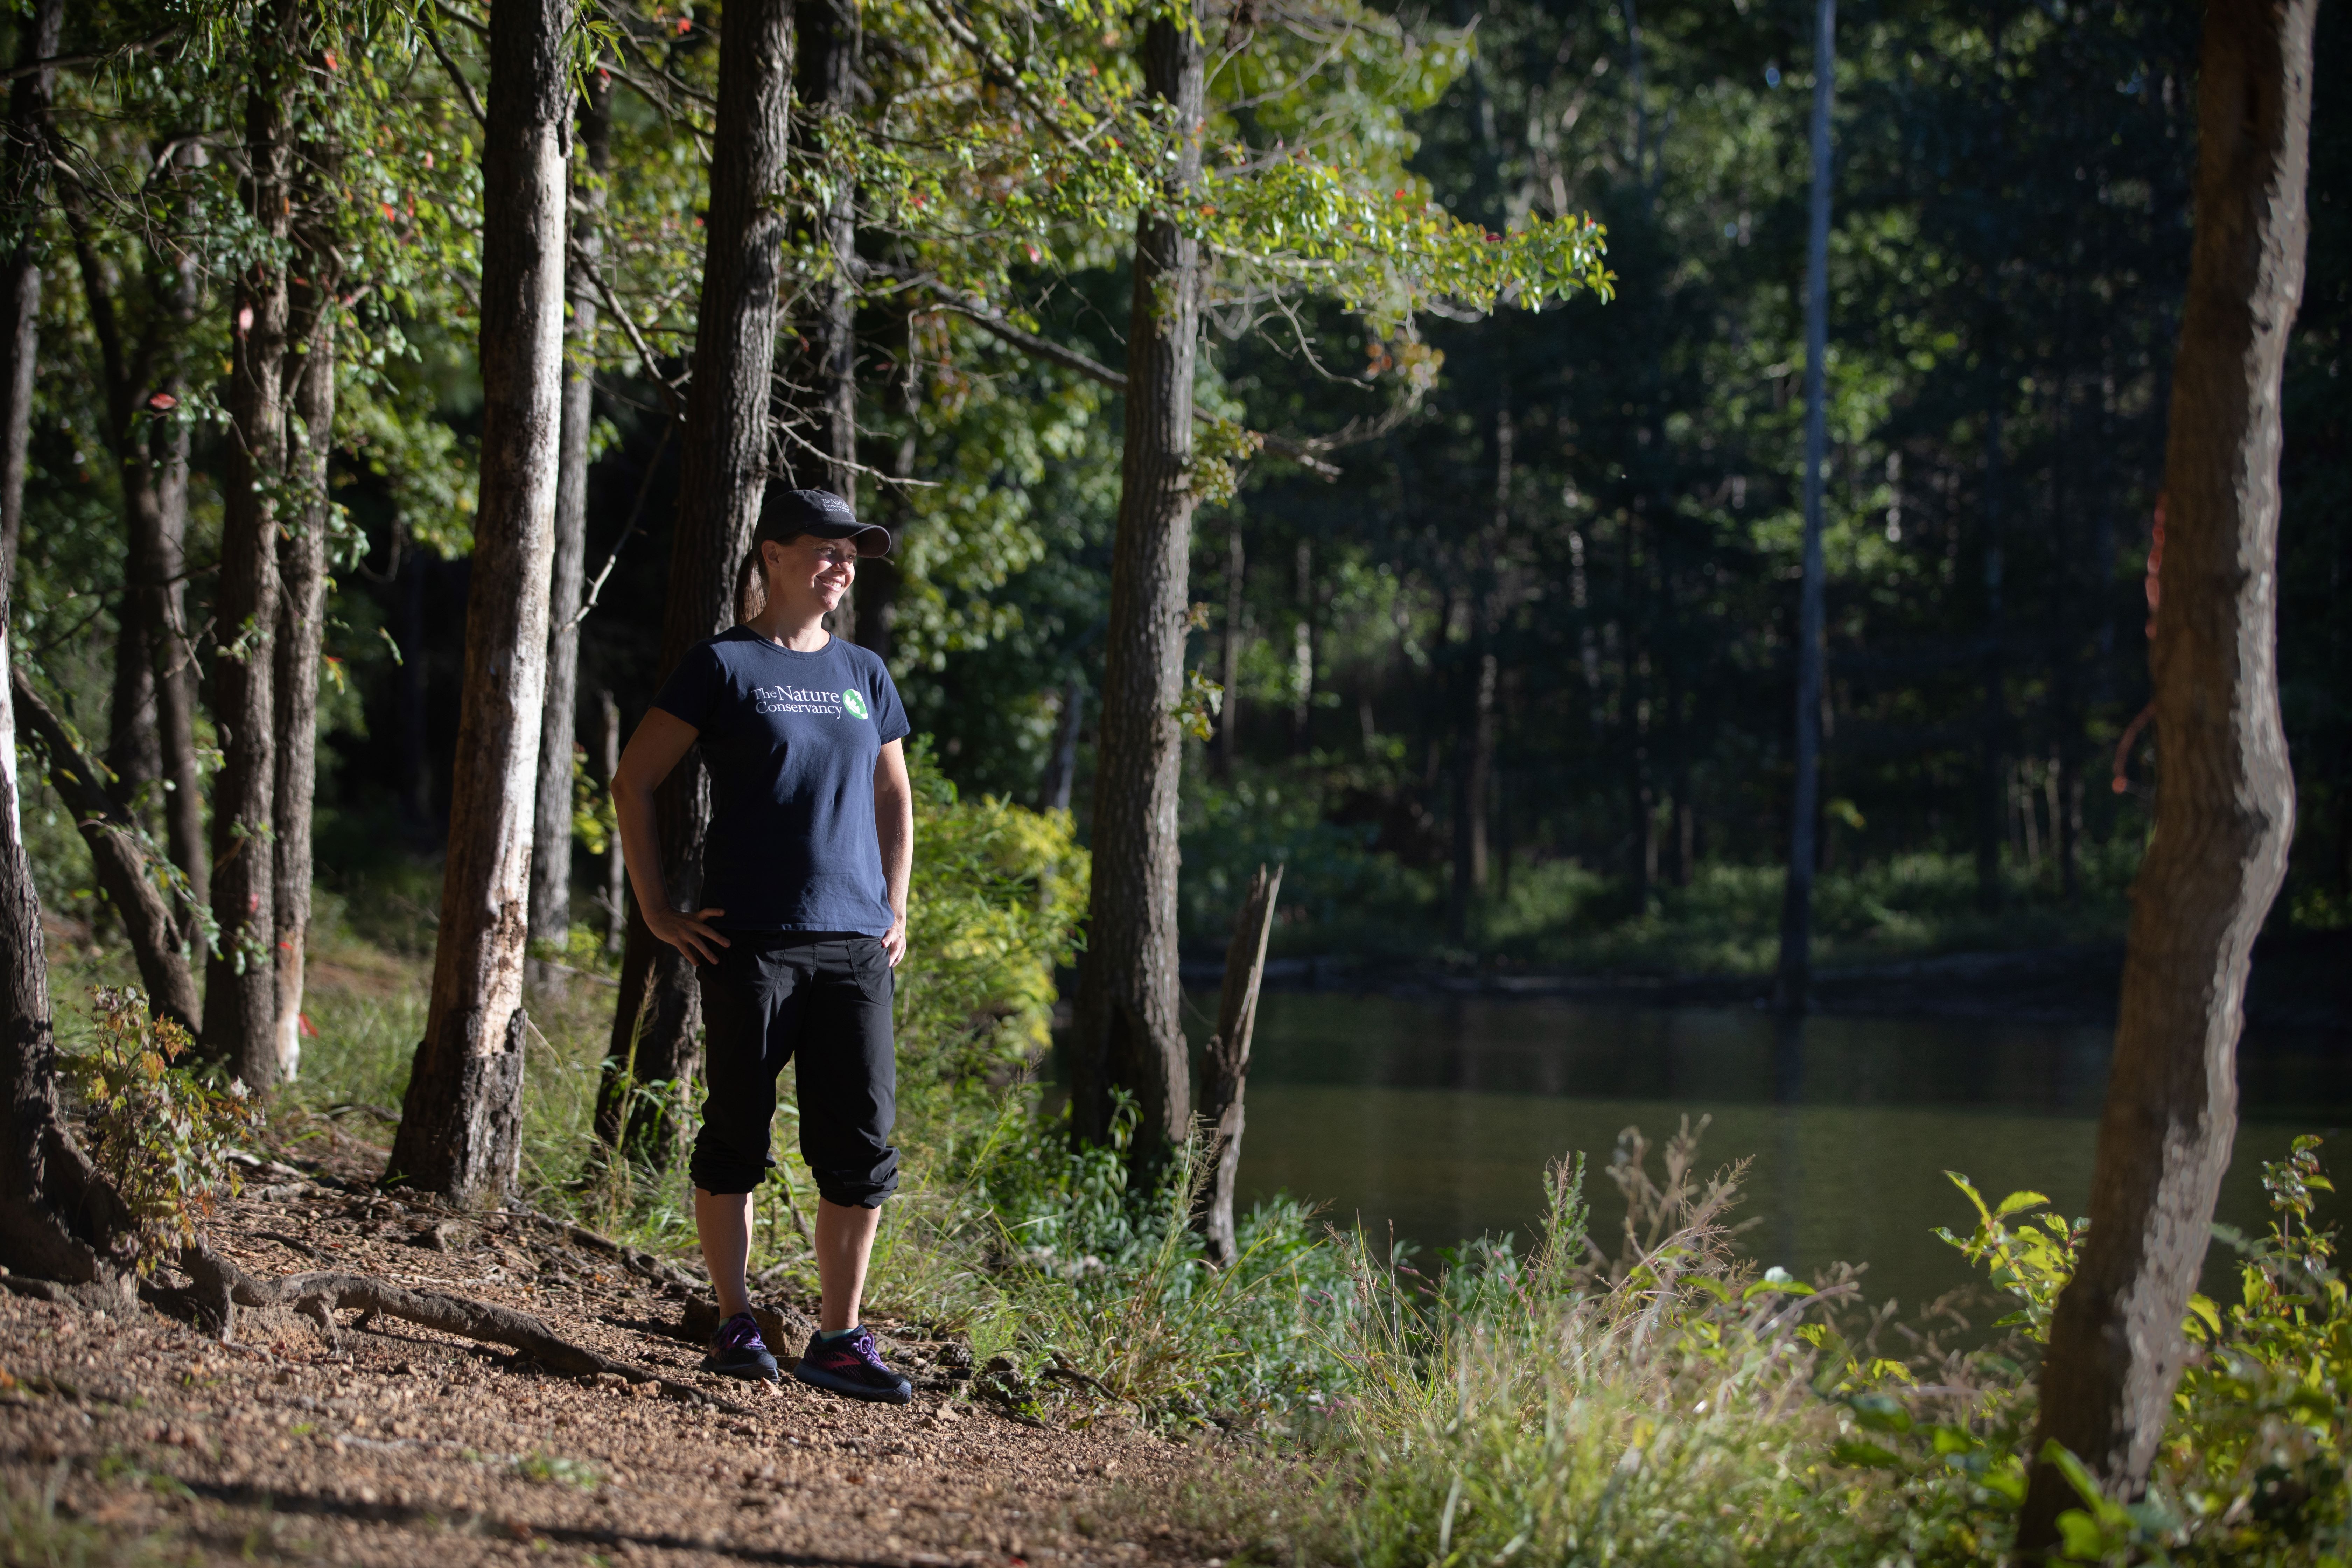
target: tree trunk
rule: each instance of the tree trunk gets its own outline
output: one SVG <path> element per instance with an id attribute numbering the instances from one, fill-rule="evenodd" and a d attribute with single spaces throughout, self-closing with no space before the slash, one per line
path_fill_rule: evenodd
<path id="1" fill-rule="evenodd" d="M 279 623 L 276 497 L 284 479 L 288 409 L 284 376 L 291 300 L 283 247 L 289 233 L 293 138 L 283 88 L 296 55 L 300 10 L 295 0 L 269 0 L 254 21 L 254 75 L 247 100 L 247 169 L 242 194 L 257 235 L 270 244 L 237 279 L 232 311 L 232 369 L 226 400 L 230 421 L 215 613 L 218 639 L 214 710 L 225 758 L 214 788 L 212 895 L 219 944 L 208 961 L 200 1045 L 205 1055 L 254 1088 L 267 1087 L 277 1079 L 273 817 L 276 769 L 273 643 Z"/>
<path id="2" fill-rule="evenodd" d="M 200 1013 L 193 973 L 180 951 L 169 907 L 152 872 L 143 827 L 107 785 L 102 767 L 81 751 L 68 729 L 31 689 L 21 669 L 14 673 L 13 720 L 23 721 L 47 753 L 50 783 L 73 816 L 89 851 L 97 879 L 124 924 L 152 1011 L 192 1029 Z"/>
<path id="3" fill-rule="evenodd" d="M 856 276 L 855 186 L 846 180 L 835 181 L 829 204 L 815 218 L 824 273 L 810 281 L 805 326 L 805 448 L 794 441 L 788 466 L 809 483 L 832 490 L 855 506 L 857 500 L 855 321 Z M 852 112 L 862 35 L 855 0 L 806 0 L 795 9 L 797 91 L 808 119 L 824 121 L 841 135 Z M 835 634 L 858 641 L 862 597 L 853 585 L 827 623 Z"/>
<path id="4" fill-rule="evenodd" d="M 150 605 L 150 658 L 153 664 L 168 850 L 186 883 L 185 907 L 182 912 L 183 937 L 200 963 L 208 949 L 197 912 L 209 907 L 210 864 L 205 842 L 204 784 L 197 756 L 195 730 L 197 668 L 186 621 L 184 590 L 192 426 L 185 414 L 156 424 L 158 522 L 149 564 L 155 594 Z M 196 258 L 191 253 L 178 261 L 173 307 L 184 332 L 194 325 L 200 298 Z M 176 362 L 160 380 L 159 389 L 181 409 L 187 404 L 187 385 Z"/>
<path id="5" fill-rule="evenodd" d="M 1261 864 L 1238 912 L 1225 961 L 1217 1030 L 1204 1049 L 1201 1115 L 1211 1130 L 1211 1171 L 1194 1222 L 1205 1238 L 1208 1259 L 1218 1267 L 1229 1266 L 1237 1257 L 1234 1216 L 1235 1182 L 1244 1125 L 1245 1084 L 1265 955 L 1284 869 L 1278 865 L 1270 875 Z"/>
<path id="6" fill-rule="evenodd" d="M 1835 0 L 1816 0 L 1816 74 L 1811 123 L 1812 180 L 1809 233 L 1805 449 L 1802 490 L 1804 510 L 1794 749 L 1795 773 L 1790 815 L 1789 852 L 1774 994 L 1775 1005 L 1785 1015 L 1801 1015 L 1810 1005 L 1811 897 L 1816 862 L 1815 833 L 1819 816 L 1821 710 L 1824 678 L 1825 574 L 1822 536 L 1828 237 L 1832 174 L 1831 120 L 1834 83 Z"/>
<path id="7" fill-rule="evenodd" d="M 617 833 L 609 836 L 605 857 L 605 885 L 601 897 L 606 918 L 605 948 L 608 952 L 620 953 L 625 943 L 627 917 L 625 904 L 626 872 Z M 619 708 L 612 691 L 600 690 L 599 781 L 609 795 L 615 776 L 623 745 Z"/>
<path id="8" fill-rule="evenodd" d="M 693 377 L 689 389 L 661 653 L 664 676 L 696 645 L 737 622 L 735 587 L 768 478 L 769 402 L 785 218 L 774 198 L 784 182 L 789 132 L 793 15 L 793 0 L 745 0 L 724 33 Z M 696 1072 L 699 1007 L 692 965 L 672 947 L 656 942 L 633 911 L 597 1119 L 600 1136 L 658 1164 L 669 1162 L 679 1126 L 674 1114 Z M 656 795 L 667 890 L 679 909 L 697 908 L 709 807 L 708 783 L 698 752 L 690 751 Z M 652 1081 L 674 1086 L 661 1104 L 635 1100 L 633 1086 Z"/>
<path id="9" fill-rule="evenodd" d="M 9 359 L 0 384 L 0 591 L 12 586 L 20 542 L 42 281 L 39 265 L 38 218 L 50 165 L 45 142 L 55 82 L 52 70 L 27 69 L 16 79 L 10 98 L 6 147 L 0 153 L 0 169 L 8 246 L 0 264 L 0 329 Z M 62 0 L 37 0 L 30 17 L 19 21 L 19 69 L 58 54 L 64 11 Z M 14 784 L 13 752 L 4 764 Z"/>
<path id="10" fill-rule="evenodd" d="M 312 243 L 299 256 L 304 276 L 295 330 L 306 351 L 292 360 L 293 436 L 299 450 L 289 454 L 293 492 L 303 513 L 278 542 L 280 591 L 273 680 L 278 731 L 273 793 L 273 892 L 276 1052 L 280 1077 L 290 1080 L 299 1072 L 308 928 L 311 912 L 318 690 L 328 587 L 327 539 L 331 521 L 329 464 L 334 426 L 338 279 L 331 246 Z"/>
<path id="11" fill-rule="evenodd" d="M 1114 1089 L 1133 1093 L 1140 1115 L 1131 1152 L 1138 1171 L 1150 1171 L 1189 1135 L 1191 1121 L 1189 1056 L 1179 1016 L 1177 801 L 1181 753 L 1176 710 L 1185 637 L 1192 512 L 1192 402 L 1202 278 L 1197 243 L 1167 216 L 1146 209 L 1138 217 L 1130 313 L 1121 494 L 1115 545 L 1093 813 L 1093 881 L 1072 1057 L 1074 1136 L 1097 1142 L 1110 1135 Z M 1176 132 L 1176 153 L 1163 179 L 1172 197 L 1199 181 L 1204 65 L 1197 0 L 1191 18 L 1155 18 L 1145 26 L 1141 52 L 1145 85 Z"/>
<path id="12" fill-rule="evenodd" d="M 2003 900 L 2000 852 L 2005 834 L 2007 776 L 2002 756 L 2010 728 L 2005 696 L 2004 646 L 2005 641 L 2002 417 L 1998 396 L 1988 412 L 1984 505 L 1987 536 L 1983 565 L 1987 618 L 1981 672 L 1982 696 L 1978 757 L 1976 861 L 1978 907 L 1986 913 L 1998 911 Z"/>
<path id="13" fill-rule="evenodd" d="M 795 448 L 793 468 L 808 469 L 808 479 L 856 504 L 855 323 L 856 255 L 854 187 L 836 181 L 828 207 L 818 217 L 826 272 L 811 285 L 807 332 L 809 440 L 814 453 Z M 808 117 L 831 122 L 835 135 L 845 134 L 845 119 L 852 112 L 862 37 L 857 12 L 851 0 L 805 0 L 796 9 L 798 92 Z"/>
<path id="14" fill-rule="evenodd" d="M 104 1294 L 126 1297 L 131 1259 L 121 1237 L 121 1215 L 113 1196 L 64 1126 L 56 1096 L 56 1050 L 38 902 L 21 836 L 10 682 L 0 678 L 0 1093 L 5 1093 L 5 1132 L 0 1132 L 0 1263 L 17 1274 L 92 1286 Z M 17 78 L 12 98 L 5 168 L 9 213 L 16 236 L 0 276 L 0 675 L 5 675 L 32 402 L 40 279 L 31 237 L 44 166 L 37 146 L 53 85 L 52 72 L 36 69 Z M 32 65 L 58 53 L 63 0 L 40 0 L 28 24 L 20 25 L 20 65 Z"/>
<path id="15" fill-rule="evenodd" d="M 1087 688 L 1083 680 L 1074 675 L 1066 684 L 1061 698 L 1055 746 L 1041 786 L 1039 805 L 1043 811 L 1068 810 L 1072 797 Z"/>
<path id="16" fill-rule="evenodd" d="M 1229 778 L 1239 754 L 1241 706 L 1240 668 L 1244 633 L 1246 564 L 1245 546 L 1240 521 L 1237 515 L 1229 521 L 1225 577 L 1225 601 L 1223 623 L 1220 639 L 1221 683 L 1224 691 L 1213 759 L 1220 777 Z"/>
<path id="17" fill-rule="evenodd" d="M 579 105 L 579 126 L 588 176 L 574 193 L 570 297 L 572 355 L 565 367 L 553 554 L 551 578 L 546 710 L 538 764 L 530 919 L 531 942 L 560 952 L 569 941 L 580 610 L 584 581 L 585 518 L 598 303 L 593 271 L 602 250 L 602 216 L 606 204 L 605 180 L 609 168 L 611 78 L 599 69 L 589 74 Z"/>
<path id="18" fill-rule="evenodd" d="M 2191 268 L 2171 398 L 2166 465 L 2167 532 L 2151 662 L 2159 767 L 2155 831 L 2136 884 L 2113 1067 L 2098 1141 L 2087 1237 L 2076 1272 L 2057 1304 L 2032 1453 L 2053 1440 L 2077 1455 L 2111 1494 L 2130 1498 L 2144 1487 L 2186 1352 L 2180 1325 L 2206 1250 L 2217 1187 L 2230 1157 L 2236 1121 L 2235 1056 L 2252 944 L 2282 879 L 2294 811 L 2275 672 L 2281 370 L 2302 287 L 2308 222 L 2305 192 L 2315 0 L 2212 0 L 2203 35 Z M 2043 1553 L 2057 1541 L 2056 1516 L 2077 1502 L 2054 1466 L 2035 1466 L 2019 1535 L 2022 1552 Z"/>
<path id="19" fill-rule="evenodd" d="M 536 777 L 544 694 L 562 378 L 570 89 L 566 35 L 572 16 L 569 0 L 493 0 L 489 29 L 490 74 L 483 163 L 482 328 L 479 347 L 484 404 L 478 510 L 467 619 L 465 679 L 432 1000 L 388 1170 L 395 1177 L 471 1207 L 497 1202 L 511 1191 L 519 1165 L 525 1016 L 521 998 Z"/>
<path id="20" fill-rule="evenodd" d="M 172 605 L 168 508 L 177 503 L 184 535 L 185 474 L 170 463 L 185 447 L 185 433 L 177 420 L 159 419 L 151 401 L 150 372 L 161 346 L 168 357 L 178 345 L 159 342 L 159 333 L 169 330 L 178 279 L 154 290 L 140 313 L 148 319 L 137 342 L 126 342 L 117 308 L 118 274 L 91 244 L 83 191 L 69 181 L 63 193 L 93 335 L 97 342 L 107 442 L 116 460 L 128 544 L 103 768 L 58 728 L 44 729 L 52 781 L 77 816 L 100 883 L 122 923 L 152 1000 L 192 1029 L 196 1018 L 194 984 L 180 950 L 184 934 L 150 878 L 139 796 L 162 773 L 156 651 Z M 18 702 L 28 712 L 46 710 L 27 692 Z"/>

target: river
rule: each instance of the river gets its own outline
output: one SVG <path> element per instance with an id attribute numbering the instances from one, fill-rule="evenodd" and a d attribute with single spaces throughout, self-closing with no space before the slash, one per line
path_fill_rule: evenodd
<path id="1" fill-rule="evenodd" d="M 1397 995 L 1279 991 L 1264 997 L 1253 1055 L 1239 1193 L 1244 1203 L 1279 1192 L 1321 1201 L 1328 1217 L 1434 1249 L 1486 1232 L 1532 1237 L 1546 1163 L 1573 1150 L 1589 1154 L 1596 1237 L 1609 1247 L 1623 1213 L 1603 1172 L 1622 1129 L 1636 1125 L 1658 1145 L 1686 1118 L 1709 1117 L 1700 1152 L 1703 1170 L 1746 1158 L 1743 1245 L 1759 1260 L 1808 1279 L 1834 1261 L 1866 1264 L 1865 1292 L 1910 1309 L 1972 1281 L 1969 1268 L 1931 1228 L 1969 1229 L 1970 1208 L 1943 1173 L 1962 1171 L 1991 1199 L 2021 1188 L 2044 1193 L 2070 1216 L 2085 1209 L 2111 1037 L 2110 1028 L 1817 1016 L 1792 1035 L 1753 1008 L 1662 1008 L 1472 995 Z M 2254 1033 L 2242 1054 L 2242 1128 L 2217 1217 L 2251 1233 L 2266 1223 L 2259 1168 L 2302 1131 L 2326 1133 L 2352 1121 L 2352 1058 L 2339 1035 Z M 2225 1248 L 2208 1257 L 2207 1289 L 2234 1290 Z"/>

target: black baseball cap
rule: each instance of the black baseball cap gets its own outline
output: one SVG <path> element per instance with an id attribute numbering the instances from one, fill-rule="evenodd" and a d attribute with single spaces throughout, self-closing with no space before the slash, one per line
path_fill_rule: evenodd
<path id="1" fill-rule="evenodd" d="M 822 489 L 790 489 L 771 485 L 766 489 L 753 542 L 771 540 L 783 542 L 803 534 L 828 539 L 853 540 L 861 557 L 884 557 L 890 552 L 894 541 L 886 527 L 858 522 L 850 505 L 841 497 Z"/>

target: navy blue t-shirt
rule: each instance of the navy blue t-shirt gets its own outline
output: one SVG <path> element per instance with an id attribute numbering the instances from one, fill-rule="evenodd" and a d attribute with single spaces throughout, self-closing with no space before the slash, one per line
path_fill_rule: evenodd
<path id="1" fill-rule="evenodd" d="M 875 822 L 874 779 L 880 747 L 909 733 L 910 726 L 886 667 L 875 653 L 835 637 L 816 652 L 793 652 L 739 626 L 690 649 L 655 700 L 655 705 L 695 728 L 714 795 L 699 905 L 726 911 L 711 922 L 720 928 L 887 934 L 893 922 Z"/>

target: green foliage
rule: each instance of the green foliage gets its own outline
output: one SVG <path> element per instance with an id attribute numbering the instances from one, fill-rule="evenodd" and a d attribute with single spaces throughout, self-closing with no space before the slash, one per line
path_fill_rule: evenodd
<path id="1" fill-rule="evenodd" d="M 917 792 L 916 862 L 909 900 L 908 959 L 898 973 L 896 1023 L 904 1068 L 940 1085 L 971 1088 L 1036 1059 L 1048 1046 L 1055 967 L 1070 961 L 1087 900 L 1087 859 L 1075 843 L 1068 814 L 1042 814 L 990 797 L 967 802 L 931 764 L 928 746 L 918 743 L 908 760 Z"/>
<path id="2" fill-rule="evenodd" d="M 179 1025 L 151 1016 L 145 999 L 135 989 L 93 988 L 93 1027 L 84 1047 L 63 1057 L 63 1067 L 81 1118 L 87 1152 L 115 1190 L 134 1224 L 142 1268 L 152 1268 L 166 1253 L 194 1240 L 221 1193 L 235 1195 L 239 1184 L 225 1155 L 253 1125 L 253 1110 L 241 1082 L 220 1087 L 190 1067 L 176 1065 L 193 1043 Z"/>

